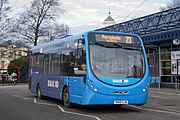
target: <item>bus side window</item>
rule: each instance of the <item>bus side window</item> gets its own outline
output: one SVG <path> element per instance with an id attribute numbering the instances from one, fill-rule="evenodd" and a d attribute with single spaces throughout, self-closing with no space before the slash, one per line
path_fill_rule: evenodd
<path id="1" fill-rule="evenodd" d="M 34 53 L 32 56 L 32 67 L 36 68 L 36 75 L 38 73 L 39 74 L 43 74 L 43 61 L 42 63 L 43 59 L 43 56 L 44 58 L 43 54 L 38 53 Z"/>
<path id="2" fill-rule="evenodd" d="M 44 66 L 43 64 L 44 68 L 44 72 L 43 70 L 44 75 L 48 75 L 49 63 L 49 55 L 47 53 L 44 57 Z"/>
<path id="3" fill-rule="evenodd" d="M 51 74 L 49 75 L 60 75 L 60 59 L 61 55 L 60 57 L 61 53 L 54 53 L 52 54 L 51 65 Z"/>

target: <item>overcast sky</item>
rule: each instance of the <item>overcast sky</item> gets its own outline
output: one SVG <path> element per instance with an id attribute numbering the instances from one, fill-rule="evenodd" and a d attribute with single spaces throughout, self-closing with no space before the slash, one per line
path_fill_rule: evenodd
<path id="1" fill-rule="evenodd" d="M 166 5 L 168 3 L 172 1 L 173 0 L 145 0 L 145 3 L 144 0 L 60 0 L 62 5 L 61 7 L 66 11 L 63 16 L 59 18 L 59 22 L 67 24 L 70 28 L 71 34 L 78 34 L 88 30 L 91 30 L 103 27 L 103 21 L 107 18 L 109 10 L 111 11 L 111 16 L 115 19 L 116 23 L 120 23 L 124 19 L 126 21 L 131 19 L 140 17 L 154 13 L 159 12 L 159 8 Z M 13 8 L 14 10 L 19 12 L 22 11 L 23 6 L 24 7 L 29 7 L 32 0 L 9 0 L 10 4 Z M 128 14 L 129 14 L 136 9 L 137 8 L 137 10 L 131 14 L 128 18 L 126 18 Z M 137 7 L 142 3 L 142 1 L 143 3 L 138 9 Z"/>

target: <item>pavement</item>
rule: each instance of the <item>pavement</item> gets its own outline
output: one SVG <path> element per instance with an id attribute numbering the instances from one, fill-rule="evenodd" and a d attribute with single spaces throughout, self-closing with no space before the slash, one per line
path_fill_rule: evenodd
<path id="1" fill-rule="evenodd" d="M 171 88 L 150 88 L 149 91 L 149 96 L 147 104 L 144 106 L 151 108 L 151 107 L 156 109 L 170 111 L 168 112 L 173 112 L 180 113 L 180 89 L 178 90 Z"/>
<path id="2" fill-rule="evenodd" d="M 29 83 L 3 83 L 5 84 L 1 83 L 0 82 L 0 86 L 14 86 L 23 85 L 27 85 Z"/>

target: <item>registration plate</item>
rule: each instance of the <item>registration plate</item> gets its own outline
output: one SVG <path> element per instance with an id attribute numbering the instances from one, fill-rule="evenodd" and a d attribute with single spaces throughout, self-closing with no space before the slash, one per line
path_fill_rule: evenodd
<path id="1" fill-rule="evenodd" d="M 114 104 L 128 104 L 128 100 L 116 100 L 115 99 Z"/>

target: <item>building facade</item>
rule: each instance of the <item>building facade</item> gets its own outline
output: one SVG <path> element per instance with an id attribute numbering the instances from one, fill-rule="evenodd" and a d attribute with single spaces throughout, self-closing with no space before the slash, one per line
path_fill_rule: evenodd
<path id="1" fill-rule="evenodd" d="M 27 47 L 19 47 L 15 45 L 10 41 L 7 41 L 0 45 L 0 68 L 1 72 L 0 70 L 1 74 L 3 72 L 7 72 L 7 69 L 10 63 L 10 61 L 20 58 L 23 56 L 27 56 L 28 54 L 28 52 L 29 48 Z"/>

